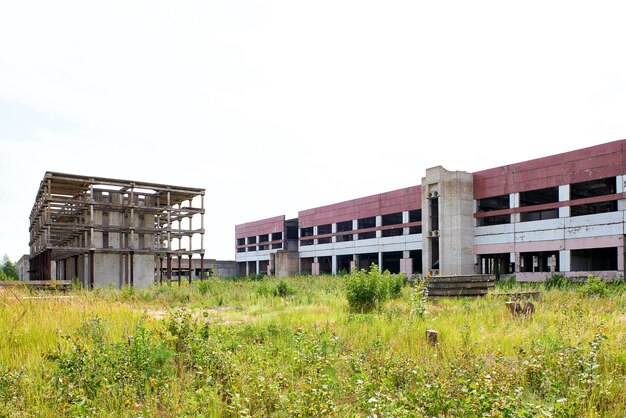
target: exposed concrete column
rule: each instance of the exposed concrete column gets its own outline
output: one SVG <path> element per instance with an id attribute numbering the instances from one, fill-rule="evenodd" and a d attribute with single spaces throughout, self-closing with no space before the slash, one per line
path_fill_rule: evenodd
<path id="1" fill-rule="evenodd" d="M 331 264 L 332 262 L 331 273 L 334 275 L 338 274 L 337 273 L 337 256 L 333 254 L 331 257 Z M 333 225 L 335 225 L 334 223 Z"/>
<path id="2" fill-rule="evenodd" d="M 438 270 L 443 275 L 473 274 L 474 268 L 474 220 L 473 175 L 467 172 L 446 170 L 440 166 L 426 169 L 426 175 L 422 180 L 422 221 L 424 233 L 422 256 L 424 271 Z M 438 245 L 438 255 L 437 250 L 434 245 Z M 438 268 L 434 265 L 438 262 Z"/>
<path id="3" fill-rule="evenodd" d="M 569 184 L 565 185 L 560 185 L 558 189 L 559 198 L 559 202 L 561 202 L 570 200 L 570 185 Z M 570 206 L 564 207 L 559 207 L 559 217 L 561 218 L 570 216 Z M 560 270 L 563 271 L 565 270 Z"/>
<path id="4" fill-rule="evenodd" d="M 410 220 L 409 213 L 408 211 L 403 211 L 402 214 L 402 221 L 404 224 L 409 223 Z M 403 230 L 403 235 L 409 235 L 409 227 L 404 227 Z M 404 256 L 404 258 L 407 258 L 409 256 Z"/>
<path id="5" fill-rule="evenodd" d="M 624 246 L 622 245 L 617 247 L 617 268 L 623 275 L 624 270 L 624 266 L 625 262 L 624 257 Z"/>
<path id="6" fill-rule="evenodd" d="M 518 192 L 514 193 L 509 194 L 509 202 L 510 208 L 519 208 L 520 206 L 520 196 Z M 511 216 L 511 223 L 519 223 L 521 218 L 521 214 L 519 213 L 512 213 Z"/>
<path id="7" fill-rule="evenodd" d="M 383 270 L 383 254 L 382 252 L 378 252 L 378 268 L 381 273 Z M 379 232 L 381 231 L 376 231 Z"/>
<path id="8" fill-rule="evenodd" d="M 358 221 L 359 220 L 355 219 L 351 222 L 353 222 L 353 230 L 357 230 L 358 228 Z M 357 239 L 357 234 L 353 234 L 353 240 L 356 241 Z M 357 265 L 358 267 L 358 264 Z"/>
<path id="9" fill-rule="evenodd" d="M 255 262 L 255 274 L 259 274 L 260 272 L 260 264 L 258 258 Z"/>
<path id="10" fill-rule="evenodd" d="M 571 254 L 570 250 L 560 250 L 559 253 L 559 262 L 558 271 L 561 272 L 567 272 L 571 271 Z"/>
<path id="11" fill-rule="evenodd" d="M 336 223 L 332 223 L 331 226 L 331 231 L 333 234 L 336 234 L 337 230 L 337 225 Z M 336 236 L 334 235 L 331 238 L 331 242 L 334 243 L 336 243 Z M 335 274 L 337 273 L 332 273 Z"/>
<path id="12" fill-rule="evenodd" d="M 376 227 L 381 227 L 382 225 L 382 216 L 378 215 L 376 217 Z M 381 238 L 382 236 L 382 232 L 381 230 L 377 230 L 376 233 L 376 238 Z M 380 259 L 380 256 L 379 257 Z M 379 265 L 380 267 L 380 264 Z"/>
<path id="13" fill-rule="evenodd" d="M 313 234 L 314 236 L 318 235 L 318 227 L 319 226 L 315 225 L 313 227 Z M 314 240 L 314 245 L 318 245 L 318 240 L 316 237 Z"/>

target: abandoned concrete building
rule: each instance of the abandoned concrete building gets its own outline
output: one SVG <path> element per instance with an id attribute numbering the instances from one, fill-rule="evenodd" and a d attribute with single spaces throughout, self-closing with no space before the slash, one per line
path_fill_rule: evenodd
<path id="1" fill-rule="evenodd" d="M 623 276 L 626 197 L 624 190 L 626 178 L 626 139 L 596 146 L 472 173 L 447 170 L 440 166 L 427 169 L 420 184 L 406 188 L 301 211 L 295 220 L 281 216 L 235 225 L 236 257 L 239 274 L 265 273 L 280 276 L 302 273 L 314 274 L 335 274 L 355 268 L 366 268 L 373 262 L 392 272 L 444 274 L 448 275 L 482 273 L 505 275 L 515 274 L 518 280 L 543 280 L 555 271 L 567 276 L 584 276 L 591 274 L 607 277 Z"/>
<path id="2" fill-rule="evenodd" d="M 204 259 L 204 189 L 52 172 L 46 172 L 38 191 L 30 216 L 30 244 L 29 274 L 31 280 L 52 279 L 76 280 L 85 287 L 104 286 L 146 286 L 158 281 L 171 280 L 174 273 L 173 260 L 181 277 L 182 259 L 187 257 L 188 278 L 203 276 L 205 270 Z M 191 259 L 199 256 L 198 269 L 193 271 Z"/>

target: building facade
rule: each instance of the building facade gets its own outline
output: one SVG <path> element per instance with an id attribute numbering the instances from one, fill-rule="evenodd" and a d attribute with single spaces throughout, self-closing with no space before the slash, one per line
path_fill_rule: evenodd
<path id="1" fill-rule="evenodd" d="M 263 273 L 280 276 L 300 273 L 335 274 L 355 268 L 365 268 L 372 262 L 392 272 L 444 274 L 448 275 L 482 273 L 492 273 L 500 276 L 515 274 L 518 280 L 541 280 L 556 272 L 569 276 L 584 276 L 594 274 L 605 277 L 623 276 L 626 198 L 624 194 L 626 167 L 626 139 L 596 146 L 472 173 L 447 170 L 440 166 L 427 169 L 420 184 L 407 188 L 301 211 L 296 219 L 287 220 L 282 216 L 236 225 L 236 260 L 240 274 Z"/>
<path id="2" fill-rule="evenodd" d="M 204 269 L 204 189 L 149 183 L 136 181 L 84 176 L 51 172 L 46 172 L 40 185 L 30 217 L 30 242 L 29 275 L 31 280 L 63 279 L 76 281 L 86 287 L 110 285 L 120 287 L 124 285 L 137 286 L 146 286 L 163 279 L 172 280 L 172 259 L 182 265 L 182 258 L 200 257 L 200 270 Z"/>

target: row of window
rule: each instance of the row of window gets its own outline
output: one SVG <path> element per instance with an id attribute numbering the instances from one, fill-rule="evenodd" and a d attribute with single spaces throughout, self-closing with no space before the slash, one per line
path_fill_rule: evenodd
<path id="1" fill-rule="evenodd" d="M 355 234 L 350 232 L 354 231 L 354 225 L 352 220 L 336 223 L 336 242 L 352 241 L 356 235 L 356 240 L 371 239 L 376 237 L 376 231 L 359 232 Z M 385 227 L 404 224 L 402 212 L 398 212 L 381 216 L 381 226 Z M 376 216 L 357 219 L 357 230 L 376 228 Z M 387 237 L 403 235 L 403 227 L 385 229 L 381 231 L 383 237 Z M 328 235 L 332 234 L 332 224 L 317 225 L 317 235 Z M 408 211 L 409 219 L 409 223 L 416 222 L 421 222 L 421 209 Z M 300 237 L 314 237 L 314 227 L 300 228 Z M 317 238 L 319 244 L 326 244 L 332 242 L 332 236 Z M 417 234 L 421 233 L 421 226 L 413 226 L 409 228 L 409 234 Z M 313 245 L 315 239 L 300 239 L 301 246 Z"/>
<path id="2" fill-rule="evenodd" d="M 237 252 L 241 253 L 246 251 L 251 252 L 259 250 L 261 251 L 265 250 L 274 249 L 282 249 L 282 242 L 283 236 L 282 232 L 275 232 L 271 234 L 271 241 L 270 238 L 270 234 L 265 234 L 259 235 L 257 241 L 257 236 L 252 236 L 245 238 L 237 238 Z M 275 241 L 281 241 L 277 243 Z"/>
<path id="3" fill-rule="evenodd" d="M 569 200 L 572 201 L 581 199 L 615 194 L 617 189 L 615 177 L 606 178 L 571 184 Z M 559 186 L 523 192 L 519 192 L 519 207 L 528 207 L 559 202 Z M 570 206 L 570 216 L 578 216 L 617 211 L 617 201 L 609 201 Z M 477 200 L 477 209 L 478 213 L 510 209 L 510 199 L 508 194 Z M 521 212 L 519 221 L 523 222 L 559 218 L 558 208 Z M 477 226 L 487 226 L 511 223 L 511 214 L 505 214 L 478 218 Z"/>

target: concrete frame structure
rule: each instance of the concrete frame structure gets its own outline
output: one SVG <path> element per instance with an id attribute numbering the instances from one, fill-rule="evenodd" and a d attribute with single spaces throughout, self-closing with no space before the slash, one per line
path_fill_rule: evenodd
<path id="1" fill-rule="evenodd" d="M 172 280 L 172 258 L 176 257 L 180 261 L 184 257 L 200 256 L 201 270 L 204 259 L 204 189 L 98 177 L 92 177 L 50 172 L 46 172 L 40 185 L 30 217 L 30 280 L 60 279 L 76 280 L 84 286 L 92 289 L 95 285 L 134 286 L 146 286 L 163 279 Z M 199 235 L 200 249 L 193 249 L 194 237 Z M 199 207 L 194 206 L 193 200 L 199 201 Z M 162 266 L 165 260 L 167 267 Z"/>
<path id="2" fill-rule="evenodd" d="M 265 273 L 272 275 L 337 273 L 354 267 L 365 268 L 372 262 L 393 272 L 442 274 L 446 275 L 486 273 L 502 276 L 515 274 L 519 280 L 541 280 L 556 272 L 575 277 L 593 274 L 605 277 L 624 276 L 624 239 L 626 232 L 626 139 L 583 149 L 476 172 L 448 171 L 439 166 L 427 169 L 420 185 L 316 208 L 300 211 L 297 219 L 286 221 L 284 215 L 236 226 L 236 258 L 240 274 Z M 274 241 L 274 233 L 282 239 Z M 292 233 L 287 234 L 287 222 Z"/>

